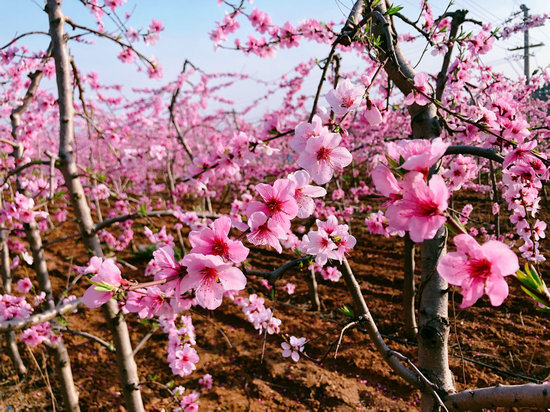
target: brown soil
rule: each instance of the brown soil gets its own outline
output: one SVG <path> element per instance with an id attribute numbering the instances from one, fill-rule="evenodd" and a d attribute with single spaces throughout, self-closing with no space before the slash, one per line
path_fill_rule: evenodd
<path id="1" fill-rule="evenodd" d="M 392 373 L 365 334 L 357 329 L 347 330 L 335 359 L 334 345 L 347 318 L 338 309 L 352 303 L 341 279 L 337 284 L 319 279 L 319 291 L 323 307 L 320 312 L 309 311 L 307 272 L 298 268 L 287 273 L 277 284 L 279 289 L 286 281 L 296 284 L 296 292 L 291 296 L 278 289 L 275 315 L 282 320 L 282 330 L 285 334 L 308 337 L 306 351 L 309 356 L 323 362 L 301 359 L 297 364 L 281 357 L 281 337 L 268 336 L 261 362 L 263 339 L 246 320 L 240 308 L 226 300 L 221 308 L 213 312 L 200 311 L 193 314 L 197 335 L 197 348 L 200 358 L 197 371 L 185 378 L 172 375 L 166 360 L 166 337 L 159 329 L 137 355 L 146 410 L 170 410 L 177 406 L 166 388 L 180 385 L 199 390 L 198 379 L 208 372 L 214 377 L 214 388 L 201 393 L 200 410 L 297 410 L 416 410 L 420 394 Z M 450 306 L 451 330 L 451 365 L 458 389 L 508 383 L 526 383 L 521 375 L 547 381 L 550 373 L 550 334 L 547 316 L 535 310 L 535 304 L 513 285 L 510 296 L 500 308 L 491 308 L 486 297 L 473 307 L 463 311 L 458 308 L 459 293 L 451 293 L 455 302 Z M 351 226 L 358 243 L 349 260 L 380 330 L 391 348 L 416 360 L 416 342 L 403 339 L 401 295 L 402 278 L 402 240 L 369 235 L 364 228 L 362 215 Z M 64 339 L 68 347 L 83 410 L 96 411 L 124 410 L 118 382 L 114 355 L 98 344 L 78 336 L 65 334 Z M 52 400 L 45 381 L 49 378 L 59 410 L 61 399 L 50 358 L 42 347 L 32 349 L 36 362 L 30 357 L 30 352 L 21 345 L 22 354 L 30 370 L 26 377 L 19 379 L 14 373 L 5 351 L 0 355 L 0 406 L 5 410 L 52 410 Z M 71 263 L 84 264 L 87 259 L 82 244 L 68 240 L 49 245 L 47 253 L 49 267 L 55 290 L 60 290 L 65 284 Z M 99 310 L 85 310 L 67 317 L 71 328 L 91 332 L 109 342 L 110 338 Z M 252 267 L 263 270 L 270 270 L 295 257 L 257 249 L 251 255 Z M 133 316 L 127 316 L 133 343 L 137 344 L 150 329 Z M 122 257 L 138 267 L 139 271 L 123 270 L 126 278 L 138 277 L 145 264 L 128 253 Z M 247 292 L 263 294 L 270 307 L 269 292 L 260 285 L 259 279 L 249 279 Z M 65 223 L 45 237 L 50 240 L 77 231 L 71 223 Z M 22 278 L 29 269 L 19 268 L 15 275 Z M 157 225 L 174 223 L 167 220 L 154 219 Z M 474 213 L 475 218 L 485 221 L 489 217 Z M 82 281 L 75 294 L 81 294 L 85 286 Z M 135 242 L 147 244 L 146 240 L 138 237 Z"/>

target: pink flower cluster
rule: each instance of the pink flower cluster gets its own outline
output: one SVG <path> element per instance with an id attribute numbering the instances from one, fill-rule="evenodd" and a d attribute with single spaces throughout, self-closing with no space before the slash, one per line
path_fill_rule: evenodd
<path id="1" fill-rule="evenodd" d="M 365 87 L 361 85 L 354 86 L 349 79 L 346 79 L 339 83 L 336 88 L 329 91 L 326 96 L 326 99 L 335 115 L 338 116 L 343 116 L 350 111 L 358 108 L 362 102 L 365 91 Z"/>
<path id="2" fill-rule="evenodd" d="M 366 219 L 365 217 L 365 224 L 367 225 L 367 229 L 370 233 L 378 235 L 382 235 L 387 238 L 396 235 L 400 236 L 404 236 L 405 232 L 403 231 L 397 231 L 390 228 L 388 220 L 385 215 L 383 211 L 379 211 L 375 213 L 370 213 Z"/>
<path id="3" fill-rule="evenodd" d="M 25 318 L 29 317 L 33 310 L 32 306 L 28 303 L 24 297 L 17 297 L 9 294 L 0 295 L 0 321 L 10 320 L 16 318 Z"/>
<path id="4" fill-rule="evenodd" d="M 90 274 L 95 274 L 88 280 L 93 284 L 85 292 L 83 296 L 83 301 L 85 305 L 91 308 L 96 308 L 101 306 L 112 298 L 120 286 L 127 283 L 121 276 L 120 270 L 113 259 L 105 259 L 95 256 L 90 259 L 89 266 L 85 269 L 85 273 Z"/>
<path id="5" fill-rule="evenodd" d="M 46 322 L 36 325 L 24 330 L 20 335 L 21 341 L 31 347 L 35 347 L 45 342 L 48 343 L 53 343 L 61 339 L 61 335 L 57 335 L 52 331 L 51 326 L 49 322 Z"/>
<path id="6" fill-rule="evenodd" d="M 171 369 L 174 374 L 183 377 L 192 373 L 196 368 L 196 364 L 199 360 L 199 356 L 193 347 L 196 343 L 195 338 L 195 330 L 190 316 L 182 316 L 178 318 L 175 314 L 169 317 L 159 317 L 159 323 L 163 328 L 164 332 L 168 334 L 168 338 L 167 359 Z"/>
<path id="7" fill-rule="evenodd" d="M 448 186 L 451 191 L 456 191 L 462 188 L 466 184 L 471 181 L 477 176 L 479 169 L 474 158 L 467 156 L 465 156 L 458 154 L 449 165 L 449 168 L 443 171 L 442 176 L 448 180 Z"/>
<path id="8" fill-rule="evenodd" d="M 273 316 L 271 309 L 266 308 L 264 304 L 265 300 L 261 297 L 255 294 L 251 294 L 248 298 L 240 296 L 234 298 L 234 303 L 241 307 L 248 320 L 260 334 L 265 330 L 266 330 L 268 334 L 276 334 L 280 333 L 281 320 Z"/>
<path id="9" fill-rule="evenodd" d="M 519 248 L 523 257 L 535 261 L 545 260 L 539 249 L 539 239 L 545 237 L 546 223 L 537 219 L 533 224 L 528 218 L 535 218 L 540 209 L 541 198 L 539 193 L 542 188 L 542 182 L 550 178 L 550 170 L 539 157 L 535 156 L 532 152 L 537 146 L 535 141 L 520 143 L 508 153 L 503 164 L 504 168 L 502 176 L 503 186 L 503 196 L 508 205 L 508 209 L 511 210 L 510 220 L 514 227 L 515 231 L 525 243 Z M 545 158 L 545 153 L 538 156 Z"/>
<path id="10" fill-rule="evenodd" d="M 199 398 L 200 394 L 196 391 L 193 391 L 187 395 L 184 395 L 185 391 L 184 387 L 178 386 L 180 387 L 175 388 L 174 393 L 175 396 L 181 396 L 180 403 L 179 407 L 174 409 L 174 412 L 198 412 L 199 408 Z"/>
<path id="11" fill-rule="evenodd" d="M 388 220 L 388 230 L 396 232 L 403 231 L 409 231 L 411 239 L 415 242 L 420 242 L 426 239 L 431 239 L 446 220 L 446 212 L 448 205 L 449 192 L 443 178 L 438 175 L 433 175 L 427 183 L 427 176 L 429 168 L 444 154 L 447 147 L 439 137 L 432 142 L 425 140 L 403 140 L 396 144 L 392 143 L 387 145 L 387 157 L 393 164 L 391 168 L 383 164 L 377 165 L 372 173 L 372 179 L 378 191 L 388 198 L 386 216 Z M 398 181 L 394 174 L 404 177 Z M 407 173 L 403 173 L 403 169 L 407 170 Z"/>
<path id="12" fill-rule="evenodd" d="M 327 218 L 326 223 L 319 220 L 316 221 L 318 231 L 311 231 L 306 235 L 304 235 L 298 248 L 302 252 L 310 255 L 315 256 L 315 261 L 319 266 L 323 266 L 327 263 L 328 259 L 338 259 L 341 263 L 343 259 L 356 244 L 356 239 L 348 233 L 348 225 L 339 225 L 336 217 L 332 215 Z"/>
<path id="13" fill-rule="evenodd" d="M 290 143 L 291 148 L 300 153 L 297 164 L 308 171 L 315 183 L 320 184 L 326 183 L 332 179 L 335 170 L 341 168 L 348 166 L 352 160 L 352 156 L 348 150 L 340 145 L 342 137 L 337 133 L 330 133 L 327 127 L 323 127 L 321 118 L 315 115 L 311 123 L 303 122 L 298 125 L 295 130 L 295 135 Z"/>

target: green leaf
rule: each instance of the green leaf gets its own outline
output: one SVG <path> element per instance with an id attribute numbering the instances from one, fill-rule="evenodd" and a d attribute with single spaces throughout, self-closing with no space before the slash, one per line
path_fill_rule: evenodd
<path id="1" fill-rule="evenodd" d="M 405 7 L 401 6 L 391 6 L 386 12 L 385 14 L 388 15 L 393 15 L 397 13 Z"/>
<path id="2" fill-rule="evenodd" d="M 113 291 L 109 288 L 102 286 L 96 286 L 95 285 L 94 290 L 102 292 L 111 292 Z"/>
<path id="3" fill-rule="evenodd" d="M 353 310 L 346 305 L 345 305 L 339 309 L 341 313 L 342 313 L 347 316 L 351 318 L 354 318 L 355 316 Z"/>
<path id="4" fill-rule="evenodd" d="M 527 288 L 523 286 L 521 286 L 521 289 L 529 296 L 545 307 L 547 306 L 545 301 L 541 299 Z"/>
<path id="5" fill-rule="evenodd" d="M 139 213 L 144 216 L 146 215 L 147 209 L 146 211 L 146 206 L 145 204 L 141 204 L 138 209 L 138 213 Z"/>

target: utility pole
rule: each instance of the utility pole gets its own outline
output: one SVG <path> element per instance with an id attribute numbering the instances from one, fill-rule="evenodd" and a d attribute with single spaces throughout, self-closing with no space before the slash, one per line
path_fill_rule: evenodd
<path id="1" fill-rule="evenodd" d="M 528 84 L 530 79 L 530 75 L 529 54 L 529 31 L 527 28 L 524 32 L 524 74 L 526 78 L 526 83 Z M 529 15 L 529 10 L 526 5 L 522 4 L 520 7 L 524 14 L 523 21 L 524 19 L 524 23 L 528 21 Z"/>
<path id="2" fill-rule="evenodd" d="M 524 73 L 526 80 L 526 84 L 528 84 L 530 80 L 530 66 L 529 59 L 530 55 L 529 50 L 531 48 L 542 46 L 545 44 L 543 43 L 539 43 L 532 45 L 529 44 L 529 29 L 524 29 L 524 47 L 518 47 L 511 49 L 507 50 L 512 51 L 523 50 L 524 56 Z M 523 10 L 523 20 L 526 24 L 530 16 L 529 15 L 529 8 L 524 4 L 520 5 L 521 12 Z M 517 12 L 514 16 L 518 14 Z"/>

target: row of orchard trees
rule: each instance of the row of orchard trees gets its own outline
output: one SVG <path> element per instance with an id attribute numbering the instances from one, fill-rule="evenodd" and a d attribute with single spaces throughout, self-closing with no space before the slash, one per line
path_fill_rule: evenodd
<path id="1" fill-rule="evenodd" d="M 60 0 L 48 0 L 45 9 L 49 19 L 50 47 L 42 52 L 30 52 L 15 39 L 1 49 L 3 82 L 2 121 L 0 241 L 2 249 L 3 294 L 0 301 L 0 323 L 13 364 L 20 374 L 27 373 L 17 345 L 17 334 L 26 345 L 45 345 L 54 357 L 66 410 L 80 409 L 59 317 L 84 305 L 102 310 L 113 337 L 126 408 L 133 411 L 143 410 L 137 370 L 123 312 L 158 321 L 168 336 L 167 359 L 175 375 L 191 375 L 199 358 L 189 309 L 196 305 L 214 311 L 225 297 L 238 304 L 256 329 L 278 335 L 285 328 L 259 297 L 242 295 L 248 273 L 263 276 L 272 284 L 288 270 L 307 260 L 318 268 L 338 262 L 355 307 L 347 328 L 362 324 L 390 367 L 409 384 L 421 390 L 423 410 L 496 406 L 550 406 L 548 386 L 533 384 L 479 389 L 457 393 L 448 363 L 448 284 L 460 286 L 465 309 L 487 293 L 491 304 L 498 307 L 508 295 L 507 277 L 517 280 L 542 310 L 550 309 L 550 296 L 540 274 L 546 225 L 539 213 L 548 172 L 548 104 L 531 96 L 549 77 L 544 71 L 527 83 L 512 81 L 482 64 L 481 58 L 500 37 L 496 29 L 468 19 L 465 10 L 450 10 L 436 19 L 428 3 L 422 3 L 422 16 L 415 24 L 384 1 L 356 1 L 343 27 L 310 19 L 295 26 L 288 21 L 279 27 L 260 9 L 234 4 L 210 34 L 215 45 L 271 58 L 278 48 L 299 47 L 308 41 L 329 45 L 328 57 L 322 62 L 319 86 L 313 100 L 303 95 L 303 81 L 314 74 L 315 61 L 298 62 L 293 72 L 273 84 L 234 73 L 206 73 L 187 60 L 179 77 L 155 89 L 137 89 L 135 99 L 123 95 L 117 87 L 103 86 L 94 73 L 82 73 L 69 53 L 68 43 L 90 33 L 119 45 L 121 61 L 140 64 L 153 79 L 163 76 L 160 64 L 139 52 L 139 42 L 154 43 L 163 28 L 158 20 L 140 32 L 129 27 L 127 17 L 109 32 L 102 19 L 115 16 L 122 1 L 82 1 L 98 21 L 98 29 L 83 26 L 63 14 Z M 347 224 L 355 213 L 368 210 L 358 196 L 375 193 L 385 197 L 384 210 L 370 214 L 365 223 L 373 234 L 405 236 L 405 282 L 403 298 L 407 335 L 418 338 L 419 350 L 416 364 L 385 345 L 346 258 L 357 244 Z M 42 236 L 50 225 L 68 220 L 73 213 L 90 259 L 65 291 L 52 291 Z M 169 215 L 177 221 L 173 233 L 143 231 L 156 249 L 145 273 L 153 280 L 143 283 L 123 277 L 115 255 L 131 246 L 136 218 Z M 457 213 L 449 207 L 453 192 L 465 189 L 491 192 L 495 222 L 482 230 L 483 245 L 466 226 L 470 210 Z M 412 36 L 398 36 L 392 20 L 402 17 L 442 60 L 438 73 L 416 73 L 399 47 L 401 41 L 411 41 Z M 250 247 L 296 250 L 296 258 L 267 273 L 243 269 Z M 227 88 L 245 81 L 255 81 L 267 91 L 239 113 L 225 109 L 232 104 L 224 94 Z M 24 261 L 34 267 L 40 293 L 32 306 L 25 298 L 33 283 L 28 278 L 17 281 L 18 296 L 12 294 L 12 271 Z M 260 124 L 248 121 L 245 114 L 280 90 L 284 95 L 283 104 L 266 112 Z M 305 339 L 293 337 L 283 344 L 283 355 L 297 360 L 304 349 Z M 357 53 L 364 65 L 359 72 L 341 73 L 340 59 Z M 415 300 L 414 253 L 417 243 L 421 251 L 421 295 Z M 214 215 L 209 198 L 218 194 L 232 206 L 229 214 Z M 179 393 L 181 410 L 197 409 L 199 393 Z M 66 296 L 80 278 L 92 283 L 82 297 Z M 180 206 L 190 198 L 202 199 L 203 213 L 188 212 Z M 57 97 L 40 87 L 43 76 L 56 79 Z M 246 42 L 239 39 L 240 24 L 248 20 L 253 31 Z M 445 255 L 448 229 L 453 232 L 456 251 Z M 292 223 L 305 222 L 307 234 L 299 238 Z M 543 23 L 546 17 L 540 16 L 511 31 Z M 513 231 L 505 234 L 498 223 L 508 217 Z M 519 272 L 519 258 L 534 265 Z M 486 186 L 477 179 L 482 172 L 490 177 Z M 183 226 L 190 228 L 186 251 Z M 226 46 L 228 36 L 235 36 L 234 46 Z"/>

